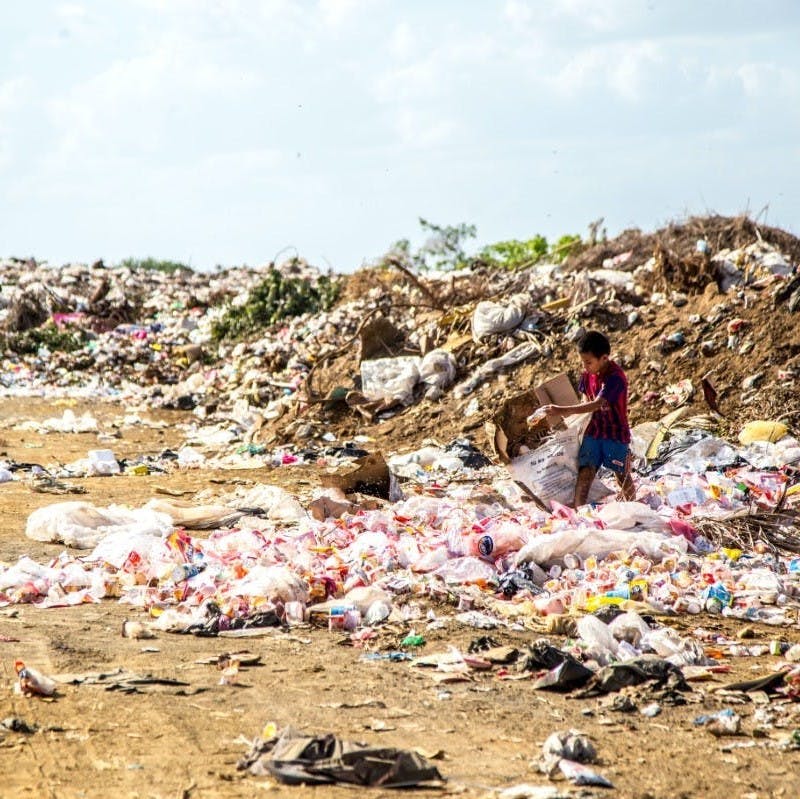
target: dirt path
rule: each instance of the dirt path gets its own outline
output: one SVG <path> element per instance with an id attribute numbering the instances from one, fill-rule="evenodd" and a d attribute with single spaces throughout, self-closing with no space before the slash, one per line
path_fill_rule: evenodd
<path id="1" fill-rule="evenodd" d="M 606 794 L 621 797 L 767 797 L 796 795 L 800 754 L 768 747 L 800 723 L 793 705 L 788 706 L 782 729 L 769 729 L 760 737 L 753 737 L 755 704 L 738 705 L 713 697 L 698 683 L 686 706 L 664 707 L 657 717 L 612 712 L 595 699 L 580 701 L 532 690 L 530 681 L 501 681 L 495 672 L 476 674 L 470 682 L 437 687 L 429 673 L 402 663 L 361 661 L 362 652 L 343 643 L 341 634 L 305 629 L 239 640 L 162 634 L 153 641 L 121 638 L 121 621 L 138 613 L 112 600 L 76 608 L 41 610 L 25 605 L 0 609 L 0 636 L 18 638 L 19 642 L 0 641 L 0 718 L 18 716 L 39 730 L 30 736 L 0 728 L 0 797 L 156 797 L 208 799 L 258 796 L 261 792 L 300 799 L 331 795 L 330 789 L 292 788 L 236 772 L 236 762 L 268 720 L 312 732 L 335 732 L 343 737 L 442 754 L 436 765 L 449 780 L 446 792 L 478 797 L 516 783 L 548 784 L 547 778 L 529 767 L 550 732 L 574 727 L 591 734 L 602 760 L 597 769 L 617 786 Z M 43 464 L 74 459 L 99 446 L 110 446 L 119 457 L 155 452 L 181 444 L 183 414 L 172 414 L 166 429 L 132 428 L 110 444 L 98 444 L 97 435 L 39 434 L 0 430 L 2 457 Z M 195 471 L 142 477 L 124 476 L 83 480 L 88 501 L 101 506 L 117 501 L 137 506 L 152 498 L 155 485 L 195 491 L 212 486 L 211 480 L 247 480 L 280 483 L 291 489 L 300 477 L 313 480 L 313 472 L 284 469 L 242 471 Z M 93 685 L 66 685 L 54 701 L 26 698 L 12 693 L 16 657 L 49 673 L 81 673 L 124 669 L 188 682 L 181 688 L 142 686 L 143 693 L 128 694 Z M 31 492 L 24 482 L 0 484 L 0 559 L 11 563 L 24 553 L 38 560 L 54 558 L 62 547 L 35 543 L 24 537 L 25 520 L 32 510 L 63 498 Z M 243 646 L 260 655 L 262 665 L 243 671 L 240 686 L 220 686 L 217 668 L 196 662 Z M 717 739 L 691 723 L 698 714 L 732 706 L 743 716 L 744 736 Z M 424 631 L 429 652 L 444 651 L 450 644 L 464 647 L 481 633 L 450 621 L 442 630 Z M 7 400 L 0 405 L 0 419 L 60 416 L 66 406 Z M 777 657 L 733 659 L 734 678 L 768 674 Z M 540 634 L 495 630 L 490 634 L 500 642 L 522 647 Z M 798 642 L 799 632 L 755 626 L 756 641 L 766 642 L 780 635 Z M 386 629 L 378 640 L 379 650 L 394 647 L 410 627 Z M 92 408 L 106 430 L 121 411 L 111 405 Z M 709 629 L 714 618 L 675 620 L 684 635 L 700 622 Z M 579 790 L 557 782 L 567 793 Z M 445 618 L 451 608 L 436 609 Z"/>

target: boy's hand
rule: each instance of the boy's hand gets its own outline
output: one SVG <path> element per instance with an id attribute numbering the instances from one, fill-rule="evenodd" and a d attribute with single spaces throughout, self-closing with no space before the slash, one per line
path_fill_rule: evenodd
<path id="1" fill-rule="evenodd" d="M 547 416 L 558 412 L 554 410 L 555 406 L 551 405 L 546 405 L 540 407 L 525 420 L 529 426 L 535 426 Z"/>

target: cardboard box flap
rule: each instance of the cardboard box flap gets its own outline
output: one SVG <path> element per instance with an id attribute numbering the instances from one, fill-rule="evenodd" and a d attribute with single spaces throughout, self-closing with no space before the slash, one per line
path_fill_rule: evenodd
<path id="1" fill-rule="evenodd" d="M 573 405 L 578 404 L 580 398 L 574 389 L 571 382 L 565 372 L 560 374 L 535 388 L 534 392 L 539 401 L 540 405 L 550 404 L 561 405 Z"/>
<path id="2" fill-rule="evenodd" d="M 359 493 L 389 499 L 391 487 L 391 478 L 389 469 L 381 453 L 375 452 L 362 457 L 355 461 L 355 468 L 348 471 L 320 475 L 320 484 L 324 487 L 333 487 L 341 490 L 344 494 Z"/>
<path id="3" fill-rule="evenodd" d="M 566 373 L 562 373 L 531 390 L 518 394 L 506 400 L 487 426 L 487 434 L 493 446 L 496 457 L 506 464 L 519 453 L 520 446 L 535 447 L 550 431 L 552 427 L 563 427 L 563 423 L 550 424 L 544 419 L 538 427 L 531 429 L 527 423 L 527 417 L 543 404 L 573 405 L 580 401 Z"/>

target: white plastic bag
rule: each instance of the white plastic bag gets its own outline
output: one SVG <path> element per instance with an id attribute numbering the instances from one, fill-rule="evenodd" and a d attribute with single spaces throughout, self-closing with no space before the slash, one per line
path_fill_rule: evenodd
<path id="1" fill-rule="evenodd" d="M 179 633 L 194 625 L 201 625 L 206 621 L 204 609 L 200 607 L 191 612 L 187 612 L 173 608 L 167 608 L 149 625 L 151 629 L 166 632 L 174 632 Z"/>
<path id="2" fill-rule="evenodd" d="M 94 548 L 105 536 L 112 533 L 141 534 L 162 536 L 173 529 L 171 519 L 167 516 L 145 508 L 131 510 L 120 506 L 110 506 L 106 508 L 97 508 L 86 502 L 62 502 L 36 509 L 28 518 L 25 532 L 27 537 L 39 541 L 59 543 L 81 549 Z"/>
<path id="3" fill-rule="evenodd" d="M 565 505 L 571 504 L 574 498 L 578 469 L 578 455 L 583 431 L 587 418 L 576 417 L 565 430 L 556 431 L 537 449 L 514 458 L 509 465 L 509 470 L 514 477 L 525 485 L 542 501 L 555 501 Z M 589 503 L 598 502 L 613 492 L 598 479 L 594 479 L 588 497 Z"/>
<path id="4" fill-rule="evenodd" d="M 665 520 L 657 513 L 644 504 L 637 502 L 612 501 L 601 506 L 598 510 L 597 515 L 607 526 L 616 529 L 632 529 L 636 527 L 661 532 L 666 530 Z"/>
<path id="5" fill-rule="evenodd" d="M 706 437 L 684 450 L 673 455 L 667 463 L 659 469 L 658 474 L 680 475 L 686 472 L 701 473 L 709 469 L 720 469 L 735 463 L 737 459 L 737 453 L 725 440 L 714 437 Z"/>
<path id="6" fill-rule="evenodd" d="M 307 517 L 308 514 L 296 498 L 280 487 L 266 484 L 258 484 L 248 491 L 237 504 L 241 507 L 262 509 L 269 520 L 283 522 L 293 522 Z"/>
<path id="7" fill-rule="evenodd" d="M 615 639 L 619 641 L 625 641 L 637 648 L 642 638 L 650 632 L 650 628 L 642 618 L 635 612 L 630 611 L 621 614 L 612 620 L 608 626 Z"/>
<path id="8" fill-rule="evenodd" d="M 161 545 L 161 538 L 147 533 L 132 532 L 125 530 L 120 532 L 112 532 L 105 535 L 86 558 L 86 562 L 98 562 L 107 563 L 118 569 L 122 568 L 132 553 L 136 554 L 138 561 L 142 564 L 139 568 L 143 568 L 150 562 L 153 549 Z"/>
<path id="9" fill-rule="evenodd" d="M 88 466 L 87 473 L 91 476 L 104 476 L 118 474 L 121 472 L 120 466 L 111 450 L 103 449 L 101 450 L 90 450 L 88 453 Z"/>
<path id="10" fill-rule="evenodd" d="M 44 587 L 52 572 L 50 568 L 34 561 L 29 556 L 21 556 L 16 564 L 12 564 L 6 569 L 0 568 L 0 591 L 4 592 L 30 582 L 37 583 Z"/>
<path id="11" fill-rule="evenodd" d="M 66 409 L 61 417 L 54 417 L 46 419 L 41 423 L 40 427 L 45 430 L 54 432 L 71 433 L 86 433 L 98 431 L 98 424 L 96 419 L 87 411 L 79 419 L 71 409 Z"/>
<path id="12" fill-rule="evenodd" d="M 745 571 L 741 576 L 737 582 L 737 590 L 741 590 L 768 593 L 784 593 L 784 587 L 780 577 L 771 570 L 762 568 Z"/>
<path id="13" fill-rule="evenodd" d="M 577 631 L 580 638 L 588 647 L 591 654 L 603 665 L 609 662 L 617 653 L 619 644 L 609 627 L 595 616 L 587 615 L 580 618 L 577 623 Z"/>
<path id="14" fill-rule="evenodd" d="M 413 401 L 413 392 L 416 385 L 419 381 L 420 358 L 415 356 L 402 356 L 394 358 L 385 358 L 361 361 L 362 392 L 369 400 L 396 400 L 405 405 L 410 405 Z"/>
<path id="15" fill-rule="evenodd" d="M 348 603 L 353 605 L 365 618 L 373 604 L 380 603 L 387 605 L 391 608 L 392 602 L 390 594 L 377 586 L 360 586 L 351 590 L 345 595 L 344 600 Z"/>
<path id="16" fill-rule="evenodd" d="M 568 529 L 549 534 L 538 535 L 517 554 L 517 563 L 532 561 L 544 567 L 563 563 L 564 556 L 571 553 L 582 559 L 592 555 L 600 559 L 604 558 L 614 551 L 627 551 L 637 547 L 649 558 L 660 562 L 666 555 L 686 552 L 689 544 L 683 536 L 669 536 L 647 531 L 631 531 L 607 529 L 582 529 Z"/>
<path id="17" fill-rule="evenodd" d="M 661 428 L 661 423 L 657 421 L 650 421 L 641 423 L 631 428 L 631 435 L 630 450 L 634 458 L 642 462 L 646 462 L 647 458 L 647 453 L 655 437 Z"/>
<path id="18" fill-rule="evenodd" d="M 674 631 L 667 627 L 662 627 L 655 630 L 651 630 L 644 635 L 641 640 L 642 645 L 652 650 L 658 655 L 665 658 L 682 652 L 684 648 L 684 643 L 680 636 Z"/>
<path id="19" fill-rule="evenodd" d="M 431 398 L 437 397 L 455 381 L 457 366 L 454 356 L 446 351 L 437 349 L 426 354 L 422 360 L 419 369 L 419 380 L 426 385 L 426 397 Z"/>
<path id="20" fill-rule="evenodd" d="M 387 619 L 391 614 L 392 608 L 390 603 L 379 600 L 370 605 L 366 612 L 363 615 L 364 620 L 367 625 L 376 625 Z"/>
<path id="21" fill-rule="evenodd" d="M 482 301 L 477 304 L 473 313 L 472 322 L 473 339 L 477 342 L 490 335 L 515 329 L 523 320 L 527 312 L 529 299 L 526 294 L 515 294 L 506 302 L 501 303 L 489 301 Z"/>
<path id="22" fill-rule="evenodd" d="M 469 556 L 449 560 L 436 570 L 435 574 L 443 579 L 446 583 L 462 585 L 476 583 L 482 583 L 497 578 L 498 574 L 494 565 L 482 559 Z"/>
<path id="23" fill-rule="evenodd" d="M 800 447 L 796 439 L 788 436 L 775 443 L 764 441 L 756 441 L 739 451 L 740 456 L 756 469 L 770 469 L 777 468 L 800 461 Z"/>
<path id="24" fill-rule="evenodd" d="M 525 341 L 502 355 L 484 362 L 468 378 L 457 385 L 453 391 L 453 396 L 458 399 L 464 398 L 471 393 L 488 378 L 502 369 L 516 365 L 535 356 L 541 355 L 542 351 L 541 345 L 534 341 Z"/>
<path id="25" fill-rule="evenodd" d="M 178 452 L 178 456 L 177 461 L 178 465 L 184 468 L 199 468 L 205 463 L 206 457 L 195 449 L 189 446 L 183 446 Z"/>
<path id="26" fill-rule="evenodd" d="M 279 600 L 285 602 L 295 601 L 304 603 L 308 601 L 308 586 L 305 581 L 285 566 L 279 565 L 267 566 L 257 565 L 242 578 L 230 583 L 230 595 L 275 601 Z"/>
<path id="27" fill-rule="evenodd" d="M 698 641 L 688 638 L 683 638 L 670 628 L 663 627 L 651 631 L 641 638 L 641 646 L 651 649 L 661 657 L 679 667 L 690 665 L 702 665 L 713 662 L 705 656 L 702 645 Z"/>

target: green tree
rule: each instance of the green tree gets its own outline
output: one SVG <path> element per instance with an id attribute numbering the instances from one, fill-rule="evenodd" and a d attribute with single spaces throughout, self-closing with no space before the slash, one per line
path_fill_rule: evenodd
<path id="1" fill-rule="evenodd" d="M 469 265 L 470 261 L 464 247 L 464 241 L 477 236 L 477 227 L 464 223 L 455 226 L 447 225 L 443 226 L 437 225 L 423 218 L 419 218 L 420 228 L 427 236 L 423 244 L 413 252 L 408 239 L 401 239 L 394 244 L 382 259 L 384 263 L 399 261 L 402 265 L 417 271 L 426 271 L 437 270 L 448 271 L 463 268 Z"/>

